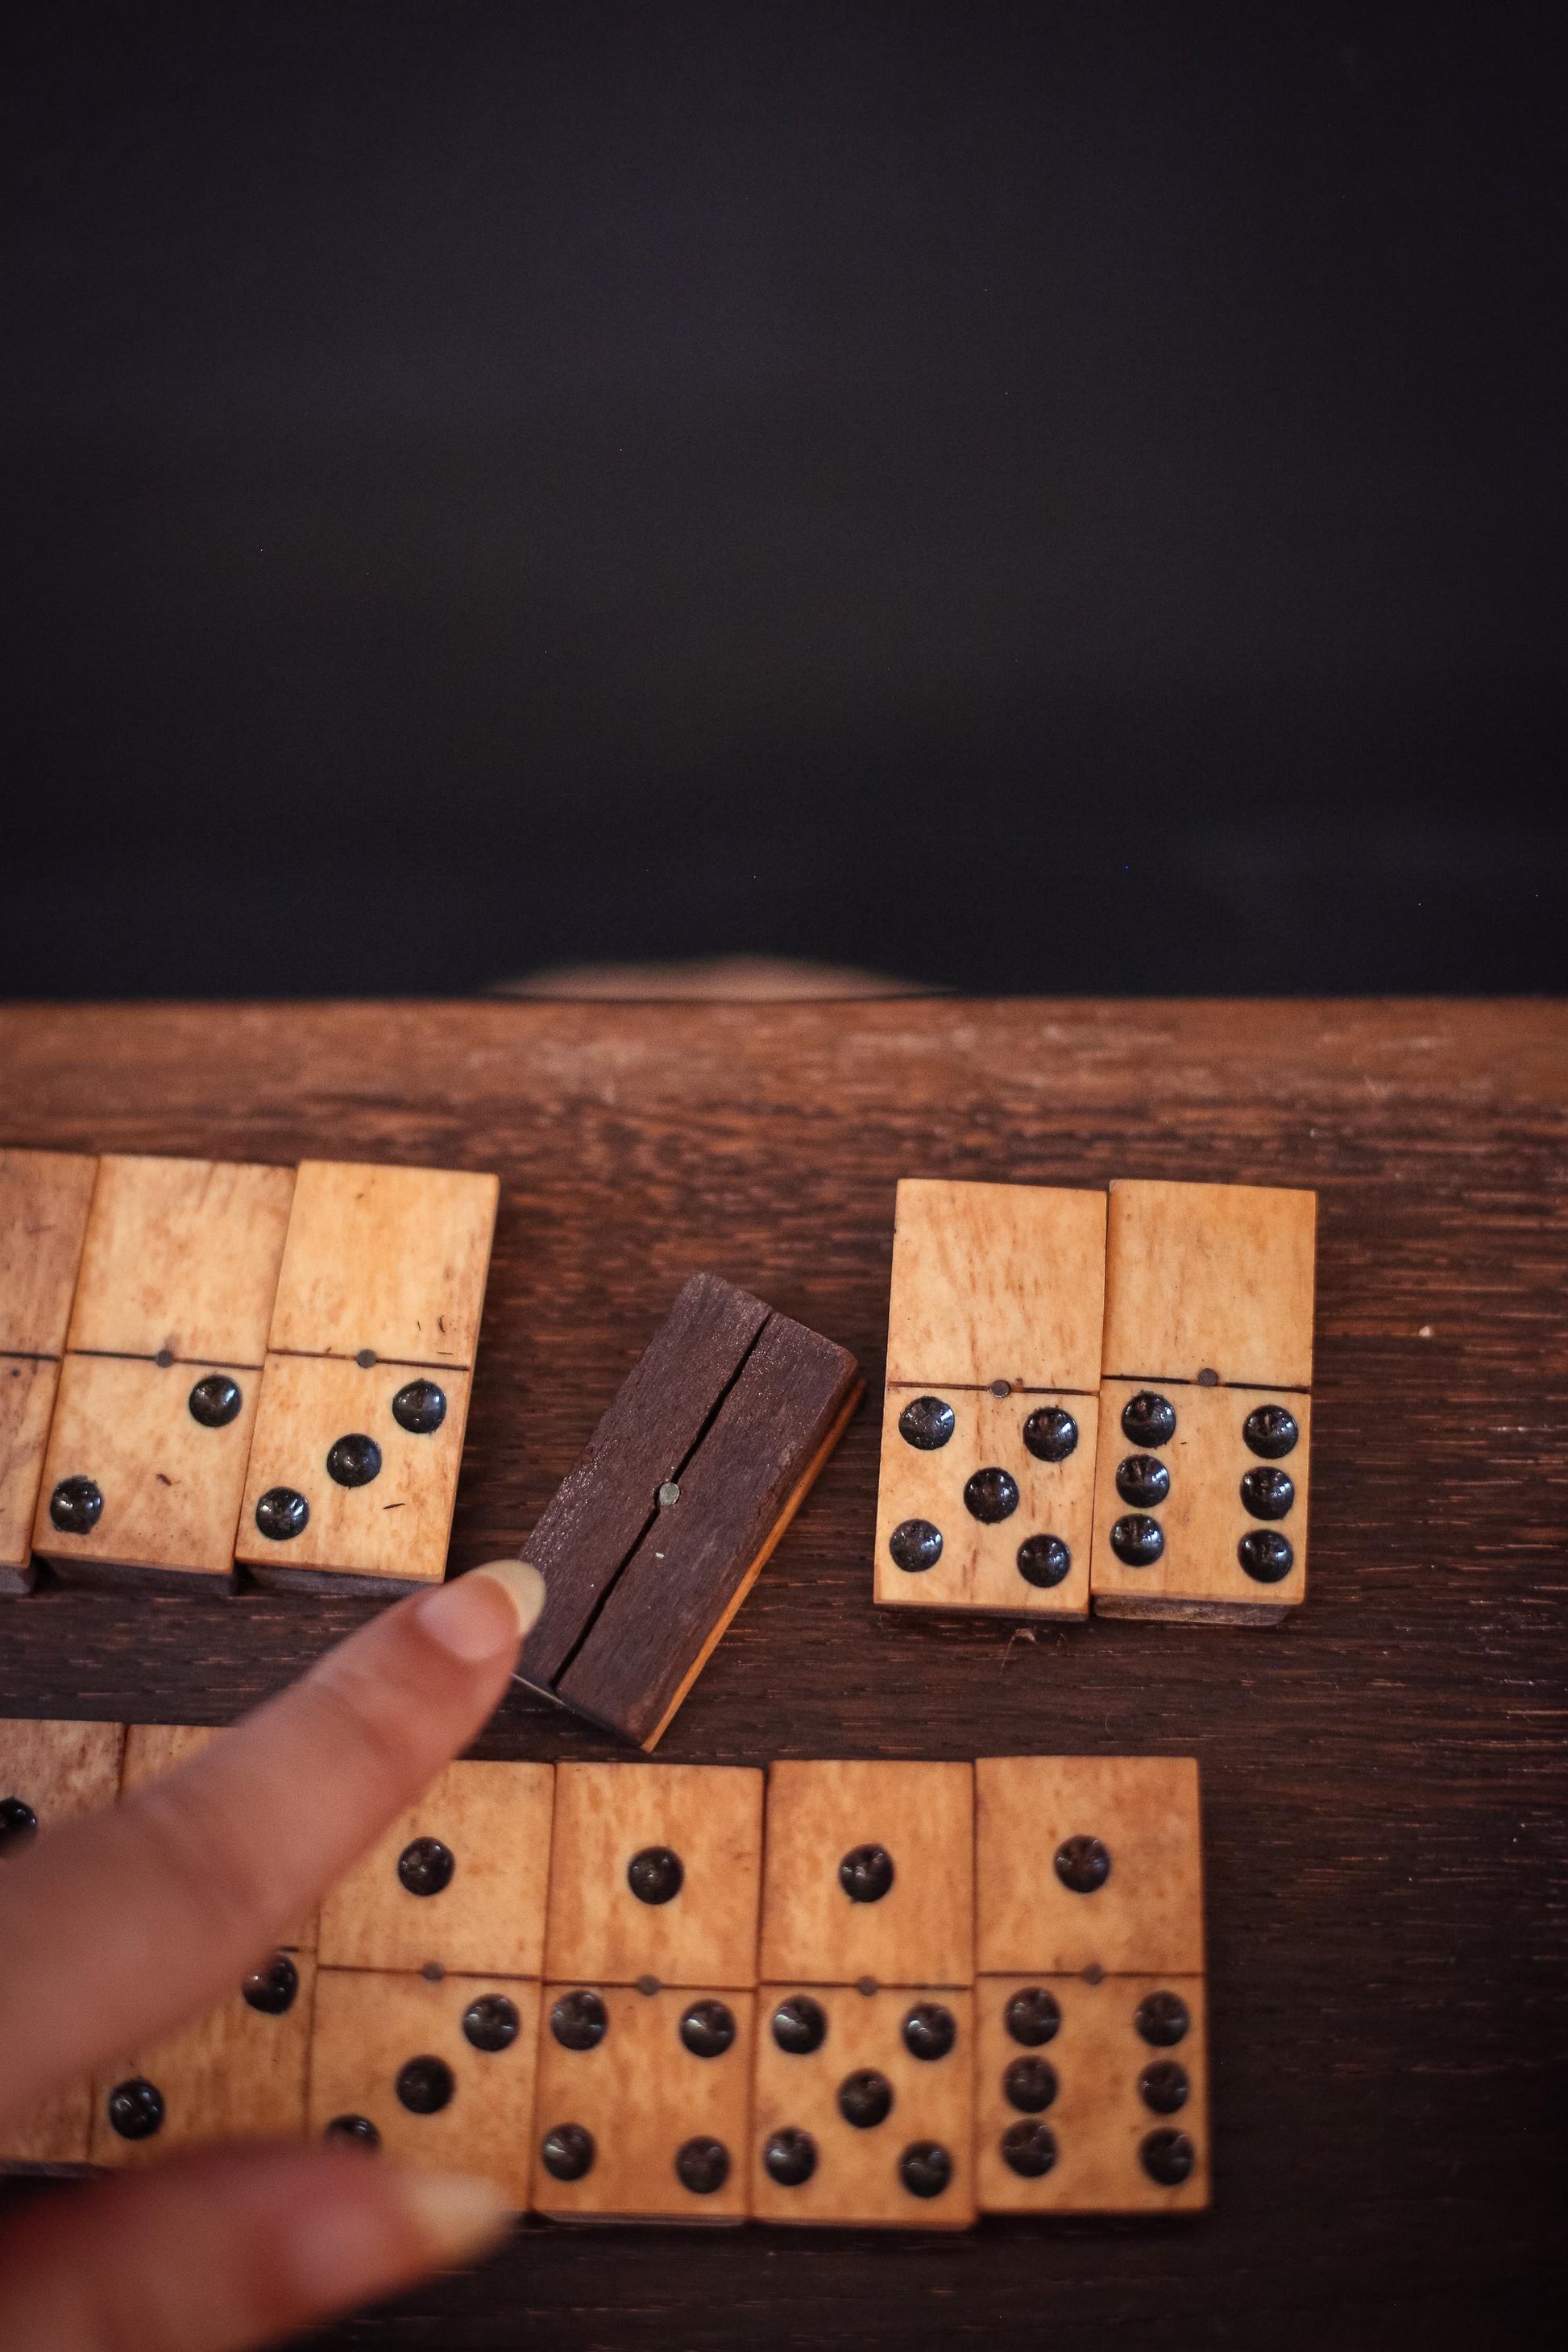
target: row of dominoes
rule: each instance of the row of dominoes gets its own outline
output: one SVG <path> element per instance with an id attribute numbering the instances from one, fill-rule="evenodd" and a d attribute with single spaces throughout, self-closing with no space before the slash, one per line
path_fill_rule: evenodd
<path id="1" fill-rule="evenodd" d="M 489 2173 L 523 2206 L 552 2217 L 964 2226 L 979 2212 L 1194 2211 L 1208 2203 L 1205 1979 L 1197 1767 L 1190 1759 L 1028 1758 L 963 1763 L 779 1762 L 769 1769 L 465 1762 L 450 1767 L 297 1933 L 215 2014 L 58 2102 L 0 2147 L 9 2161 L 120 2164 L 202 2138 L 306 2134 L 387 2150 L 401 2162 Z M 219 1733 L 91 1725 L 0 1724 L 0 1844 L 132 1789 Z"/>
<path id="2" fill-rule="evenodd" d="M 262 1586 L 399 1591 L 444 1574 L 499 1186 L 491 1176 L 312 1162 L 293 1170 L 184 1160 L 0 1152 L 0 1589 L 26 1590 L 34 1549 L 66 1576 L 228 1580 L 235 1567 Z M 1093 1191 L 905 1180 L 898 1192 L 875 1563 L 875 1598 L 888 1606 L 1083 1618 L 1088 1612 L 1275 1622 L 1305 1596 L 1315 1198 L 1306 1192 L 1136 1181 Z M 527 1543 L 550 1595 L 523 1670 L 531 1687 L 652 1748 L 854 1412 L 861 1383 L 849 1353 L 717 1276 L 691 1276 Z"/>
<path id="3" fill-rule="evenodd" d="M 906 1179 L 898 1188 L 875 1571 L 875 1597 L 881 1605 L 1079 1618 L 1097 1612 L 1227 1622 L 1275 1622 L 1305 1596 L 1316 1196 L 1308 1191 L 1121 1181 L 1100 1192 Z"/>
<path id="4" fill-rule="evenodd" d="M 35 1551 L 69 1578 L 227 1581 L 237 1561 L 258 1584 L 310 1588 L 322 1582 L 387 1592 L 443 1576 L 500 1186 L 489 1175 L 316 1161 L 291 1168 L 159 1158 L 0 1150 L 0 1591 L 26 1591 Z"/>

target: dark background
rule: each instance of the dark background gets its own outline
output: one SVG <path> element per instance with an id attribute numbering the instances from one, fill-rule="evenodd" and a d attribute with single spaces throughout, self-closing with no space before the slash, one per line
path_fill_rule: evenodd
<path id="1" fill-rule="evenodd" d="M 824 956 L 977 991 L 1554 990 L 1568 961 L 1563 666 L 1565 150 L 1558 12 L 1494 5 L 643 6 L 135 5 L 7 11 L 2 132 L 8 186 L 0 364 L 4 986 L 31 995 L 460 992 L 558 960 L 760 951 Z"/>

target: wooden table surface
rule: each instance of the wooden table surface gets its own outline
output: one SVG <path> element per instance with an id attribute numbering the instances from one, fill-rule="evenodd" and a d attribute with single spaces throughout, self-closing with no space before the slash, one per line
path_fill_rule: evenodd
<path id="1" fill-rule="evenodd" d="M 405 2347 L 1027 2345 L 1358 2348 L 1397 2337 L 1472 2347 L 1545 2342 L 1564 2286 L 1564 1527 L 1568 1522 L 1568 1007 L 1545 1003 L 928 1003 L 738 1007 L 464 1003 L 274 1007 L 14 1008 L 0 1013 L 0 1137 L 13 1143 L 255 1157 L 368 1156 L 499 1171 L 503 1196 L 452 1556 L 467 1565 L 523 1537 L 688 1270 L 710 1265 L 857 1350 L 872 1396 L 679 1715 L 660 1753 L 674 1759 L 1137 1750 L 1196 1753 L 1205 1772 L 1213 2045 L 1215 2209 L 1195 2223 L 988 2223 L 968 2237 L 526 2228 L 493 2266 L 336 2332 L 333 2344 Z M 1106 1622 L 1039 1633 L 872 1612 L 870 1556 L 894 1181 L 903 1172 L 1091 1185 L 1120 1174 L 1316 1186 L 1321 1197 L 1312 1561 L 1300 1622 L 1270 1633 Z M 51 1591 L 0 1607 L 0 1712 L 224 1722 L 359 1620 L 364 1605 L 301 1599 L 163 1600 Z M 491 1724 L 480 1753 L 557 1758 L 612 1752 L 519 1692 Z"/>

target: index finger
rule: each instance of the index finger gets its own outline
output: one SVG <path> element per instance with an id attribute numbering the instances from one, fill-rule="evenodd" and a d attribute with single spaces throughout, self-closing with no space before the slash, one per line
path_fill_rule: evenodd
<path id="1" fill-rule="evenodd" d="M 75 2080 L 127 2048 L 158 2037 L 221 1995 L 298 1921 L 481 1727 L 498 1702 L 544 1596 L 542 1578 L 520 1561 L 487 1566 L 381 1614 L 188 1764 L 142 1789 L 118 1807 L 69 1824 L 40 1840 L 0 1874 L 0 2107 L 26 2113 L 52 2085 Z"/>

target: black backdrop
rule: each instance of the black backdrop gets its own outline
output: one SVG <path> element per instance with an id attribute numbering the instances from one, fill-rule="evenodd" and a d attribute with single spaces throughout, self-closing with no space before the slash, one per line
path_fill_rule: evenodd
<path id="1" fill-rule="evenodd" d="M 821 955 L 973 989 L 1117 991 L 1556 988 L 1565 974 L 1563 288 L 1568 206 L 1557 11 L 1503 5 L 865 6 L 122 4 L 6 11 L 3 164 L 8 179 L 0 395 L 5 803 L 0 867 L 5 985 L 21 995 L 464 990 L 557 959 L 765 951 Z"/>

